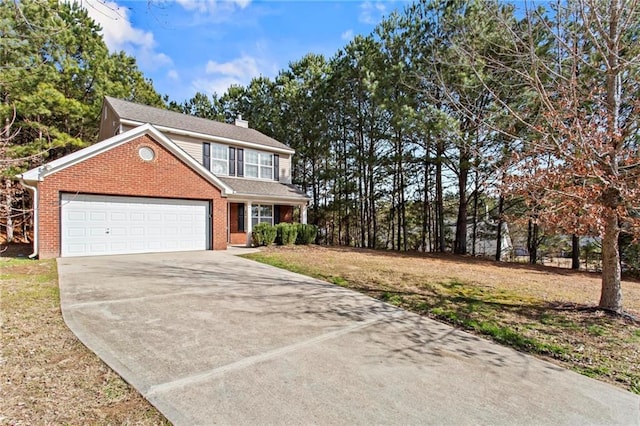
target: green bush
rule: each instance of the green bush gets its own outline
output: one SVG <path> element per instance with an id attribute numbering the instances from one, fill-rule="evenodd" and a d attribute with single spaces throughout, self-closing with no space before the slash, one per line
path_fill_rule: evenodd
<path id="1" fill-rule="evenodd" d="M 276 225 L 277 232 L 276 243 L 282 245 L 291 245 L 295 243 L 298 232 L 298 228 L 296 225 L 288 223 L 280 223 Z"/>
<path id="2" fill-rule="evenodd" d="M 274 243 L 277 233 L 276 228 L 270 224 L 266 223 L 259 223 L 253 227 L 252 234 L 252 240 L 254 246 L 268 246 Z"/>
<path id="3" fill-rule="evenodd" d="M 315 225 L 305 224 L 297 224 L 297 233 L 296 244 L 304 245 L 308 245 L 315 242 L 317 234 L 317 228 Z"/>

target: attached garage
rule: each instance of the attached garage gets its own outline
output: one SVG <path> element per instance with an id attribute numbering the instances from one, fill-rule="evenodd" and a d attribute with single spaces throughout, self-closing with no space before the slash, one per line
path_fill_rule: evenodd
<path id="1" fill-rule="evenodd" d="M 206 201 L 181 199 L 168 199 L 141 197 L 108 196 L 61 193 L 61 257 L 96 255 L 200 250 L 210 249 L 210 203 Z"/>
<path id="2" fill-rule="evenodd" d="M 34 198 L 34 253 L 41 258 L 200 250 L 224 250 L 227 246 L 227 196 L 234 191 L 158 130 L 148 124 L 135 128 L 19 175 L 21 183 L 32 191 Z"/>

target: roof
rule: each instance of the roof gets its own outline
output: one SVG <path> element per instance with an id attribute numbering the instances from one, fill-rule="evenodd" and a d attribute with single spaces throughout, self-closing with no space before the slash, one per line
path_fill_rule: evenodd
<path id="1" fill-rule="evenodd" d="M 16 176 L 26 182 L 36 182 L 43 181 L 46 176 L 53 174 L 68 167 L 72 166 L 144 135 L 148 135 L 185 163 L 195 171 L 221 190 L 224 196 L 233 192 L 232 188 L 223 182 L 216 176 L 208 170 L 161 132 L 150 124 L 145 124 L 107 139 L 75 152 L 18 175 Z"/>
<path id="2" fill-rule="evenodd" d="M 109 104 L 117 116 L 121 119 L 134 121 L 141 124 L 148 123 L 158 126 L 193 132 L 228 139 L 239 142 L 244 142 L 293 152 L 292 148 L 254 129 L 234 125 L 197 117 L 181 113 L 135 103 L 111 97 L 105 97 L 105 102 Z"/>
<path id="3" fill-rule="evenodd" d="M 234 190 L 233 196 L 252 198 L 279 198 L 296 199 L 300 201 L 308 201 L 309 197 L 296 186 L 279 182 L 271 181 L 264 181 L 244 178 L 222 177 L 219 177 L 219 179 Z"/>

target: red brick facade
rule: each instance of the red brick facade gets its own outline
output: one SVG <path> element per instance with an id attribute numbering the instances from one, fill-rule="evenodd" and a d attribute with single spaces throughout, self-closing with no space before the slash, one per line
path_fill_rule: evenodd
<path id="1" fill-rule="evenodd" d="M 210 201 L 212 205 L 212 242 L 214 250 L 222 250 L 227 248 L 227 200 L 221 196 L 221 191 L 176 157 L 169 151 L 148 136 L 143 136 L 138 138 L 48 176 L 38 185 L 39 193 L 39 254 L 41 258 L 60 257 L 60 192 L 108 195 L 121 195 L 166 198 L 178 198 Z M 148 146 L 153 148 L 156 154 L 154 159 L 148 162 L 143 161 L 138 154 L 139 146 Z"/>
<path id="2" fill-rule="evenodd" d="M 231 202 L 230 205 L 230 244 L 235 245 L 245 245 L 247 242 L 246 232 L 239 232 L 238 213 L 238 208 L 239 204 Z"/>

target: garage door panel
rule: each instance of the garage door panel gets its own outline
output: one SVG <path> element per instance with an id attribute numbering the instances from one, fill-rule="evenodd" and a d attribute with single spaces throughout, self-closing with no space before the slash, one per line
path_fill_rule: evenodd
<path id="1" fill-rule="evenodd" d="M 162 219 L 162 215 L 159 213 L 148 213 L 147 218 L 150 221 L 156 222 L 160 222 Z"/>
<path id="2" fill-rule="evenodd" d="M 106 221 L 107 217 L 107 215 L 105 211 L 91 211 L 90 214 L 89 220 L 92 221 L 96 222 L 101 221 Z"/>
<path id="3" fill-rule="evenodd" d="M 107 234 L 107 229 L 106 225 L 104 226 L 97 227 L 93 226 L 89 226 L 88 229 L 89 236 L 94 237 L 103 237 Z"/>
<path id="4" fill-rule="evenodd" d="M 69 217 L 70 219 L 75 221 L 76 220 L 84 221 L 86 219 L 86 215 L 85 212 L 77 211 L 70 211 L 69 213 Z"/>
<path id="5" fill-rule="evenodd" d="M 130 235 L 128 232 L 128 228 L 124 227 L 119 227 L 111 226 L 110 229 L 110 236 L 113 237 L 121 237 L 125 236 Z"/>
<path id="6" fill-rule="evenodd" d="M 70 237 L 85 237 L 86 235 L 86 229 L 84 228 L 72 227 L 67 230 L 67 235 Z"/>
<path id="7" fill-rule="evenodd" d="M 142 250 L 145 248 L 145 244 L 141 241 L 133 241 L 131 244 L 131 249 L 134 250 Z"/>
<path id="8" fill-rule="evenodd" d="M 78 255 L 85 252 L 86 250 L 86 244 L 69 244 L 68 246 L 68 250 L 71 256 L 72 255 Z"/>
<path id="9" fill-rule="evenodd" d="M 104 196 L 77 194 L 63 194 L 61 212 L 61 256 L 72 256 L 137 253 L 185 250 L 203 250 L 208 248 L 208 226 L 209 203 L 205 201 L 177 199 L 160 199 L 136 197 Z"/>
<path id="10" fill-rule="evenodd" d="M 108 252 L 106 243 L 91 243 L 87 245 L 87 246 L 92 254 L 104 254 Z"/>
<path id="11" fill-rule="evenodd" d="M 129 216 L 126 212 L 122 211 L 123 212 L 112 212 L 110 215 L 110 220 L 118 222 L 118 221 L 122 222 L 129 221 Z"/>

